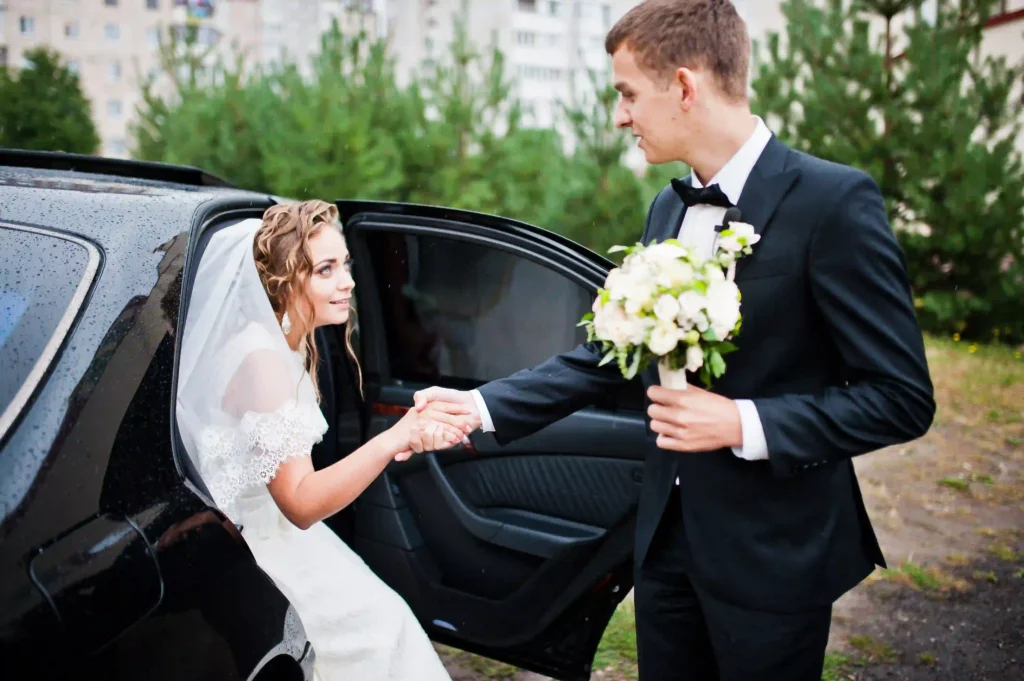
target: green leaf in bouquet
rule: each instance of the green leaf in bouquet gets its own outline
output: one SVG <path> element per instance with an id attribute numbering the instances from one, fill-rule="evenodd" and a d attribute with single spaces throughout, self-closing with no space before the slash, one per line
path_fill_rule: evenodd
<path id="1" fill-rule="evenodd" d="M 626 372 L 624 373 L 624 377 L 628 380 L 634 379 L 640 367 L 643 353 L 643 345 L 637 345 L 634 351 L 632 362 Z"/>
<path id="2" fill-rule="evenodd" d="M 706 389 L 712 389 L 712 380 L 711 373 L 709 369 L 709 366 L 706 360 L 699 371 L 699 376 Z"/>
<path id="3" fill-rule="evenodd" d="M 615 245 L 608 249 L 608 254 L 612 254 L 620 252 L 628 251 L 632 248 L 630 247 L 619 245 Z"/>
<path id="4" fill-rule="evenodd" d="M 693 288 L 703 295 L 707 293 L 707 283 L 696 279 L 693 283 Z"/>
<path id="5" fill-rule="evenodd" d="M 728 341 L 723 341 L 716 345 L 714 349 L 721 355 L 729 354 L 729 353 L 737 351 L 738 347 L 732 343 Z"/>
<path id="6" fill-rule="evenodd" d="M 701 336 L 703 340 L 710 342 L 715 342 L 719 340 L 713 329 L 709 325 L 709 328 L 705 330 Z"/>
<path id="7" fill-rule="evenodd" d="M 726 364 L 720 353 L 716 350 L 711 351 L 709 359 L 710 369 L 714 377 L 718 378 L 724 374 L 726 370 Z"/>
<path id="8" fill-rule="evenodd" d="M 599 289 L 598 297 L 602 305 L 605 305 L 610 302 L 610 291 L 603 289 Z"/>
<path id="9" fill-rule="evenodd" d="M 582 316 L 581 321 L 575 326 L 580 327 L 585 326 L 589 324 L 594 320 L 595 316 L 593 312 L 589 312 Z"/>
<path id="10" fill-rule="evenodd" d="M 621 373 L 624 377 L 628 369 L 627 362 L 630 354 L 626 348 L 616 348 L 616 354 L 617 362 Z"/>
<path id="11" fill-rule="evenodd" d="M 598 365 L 600 367 L 605 365 L 612 361 L 616 356 L 616 349 L 609 350 L 601 360 Z"/>
<path id="12" fill-rule="evenodd" d="M 719 233 L 719 238 L 733 236 L 735 233 L 735 231 L 730 229 L 725 229 Z M 743 243 L 743 240 L 740 240 L 740 243 Z"/>

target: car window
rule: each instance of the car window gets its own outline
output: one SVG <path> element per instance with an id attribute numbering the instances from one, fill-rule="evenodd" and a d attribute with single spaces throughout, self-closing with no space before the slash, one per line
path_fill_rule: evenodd
<path id="1" fill-rule="evenodd" d="M 532 367 L 557 354 L 568 351 L 586 340 L 585 330 L 576 326 L 581 317 L 591 309 L 593 295 L 585 288 L 556 271 L 521 256 L 489 246 L 449 238 L 377 231 L 366 234 L 377 291 L 382 307 L 392 377 L 403 381 L 468 388 Z M 642 387 L 633 383 L 616 402 L 628 401 L 630 408 L 642 408 Z"/>
<path id="2" fill-rule="evenodd" d="M 0 227 L 0 364 L 3 368 L 0 379 L 0 435 L 13 418 L 11 411 L 21 407 L 14 400 L 23 400 L 34 386 L 28 384 L 46 369 L 46 363 L 62 338 L 81 301 L 83 284 L 87 285 L 96 267 L 98 255 L 83 243 L 41 231 Z"/>

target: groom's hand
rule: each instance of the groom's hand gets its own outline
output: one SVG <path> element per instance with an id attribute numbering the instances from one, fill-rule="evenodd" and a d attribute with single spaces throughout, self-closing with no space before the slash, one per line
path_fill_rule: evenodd
<path id="1" fill-rule="evenodd" d="M 656 443 L 659 448 L 682 452 L 702 452 L 742 446 L 743 440 L 739 410 L 733 400 L 696 387 L 689 384 L 685 390 L 675 390 L 652 385 L 647 392 L 652 402 L 648 409 L 652 430 L 659 435 Z"/>
<path id="2" fill-rule="evenodd" d="M 414 409 L 419 412 L 423 412 L 432 403 L 440 404 L 444 403 L 458 405 L 465 409 L 470 427 L 469 432 L 479 429 L 482 421 L 478 407 L 470 392 L 444 388 L 434 386 L 414 393 Z M 418 453 L 429 450 L 429 443 L 414 440 L 410 443 L 412 450 Z"/>

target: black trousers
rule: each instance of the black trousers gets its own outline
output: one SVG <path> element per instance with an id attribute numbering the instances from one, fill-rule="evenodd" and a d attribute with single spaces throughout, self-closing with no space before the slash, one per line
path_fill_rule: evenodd
<path id="1" fill-rule="evenodd" d="M 694 587 L 682 566 L 685 536 L 678 488 L 674 488 L 643 565 L 637 567 L 634 592 L 640 681 L 820 681 L 830 626 L 832 606 L 797 613 L 777 613 L 754 610 L 714 598 Z"/>

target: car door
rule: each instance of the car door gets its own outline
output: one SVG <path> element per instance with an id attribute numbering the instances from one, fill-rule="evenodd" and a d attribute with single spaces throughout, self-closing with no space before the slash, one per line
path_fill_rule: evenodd
<path id="1" fill-rule="evenodd" d="M 508 446 L 498 446 L 492 434 L 475 433 L 472 445 L 392 463 L 355 505 L 352 545 L 370 567 L 407 600 L 433 640 L 567 681 L 588 680 L 594 653 L 611 614 L 632 587 L 633 536 L 642 472 L 645 432 L 642 385 L 634 380 L 603 400 Z M 469 389 L 535 365 L 586 340 L 578 325 L 612 263 L 568 240 L 535 227 L 490 216 L 424 206 L 342 201 L 338 203 L 354 264 L 367 439 L 392 425 L 412 403 L 415 390 L 432 385 Z"/>

